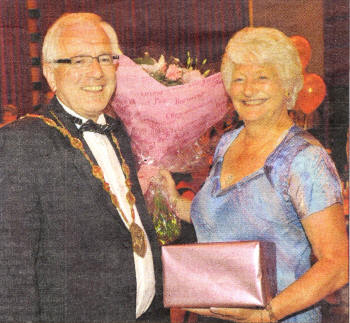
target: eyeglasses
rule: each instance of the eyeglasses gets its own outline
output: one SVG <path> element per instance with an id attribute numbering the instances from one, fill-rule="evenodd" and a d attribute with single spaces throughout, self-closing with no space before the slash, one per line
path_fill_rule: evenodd
<path id="1" fill-rule="evenodd" d="M 113 65 L 114 62 L 119 59 L 119 55 L 106 54 L 102 54 L 100 55 L 95 57 L 86 55 L 82 56 L 77 56 L 69 58 L 58 59 L 53 61 L 53 63 L 67 64 L 71 64 L 72 66 L 79 67 L 87 67 L 91 65 L 93 61 L 93 58 L 97 60 L 101 66 L 109 66 Z"/>

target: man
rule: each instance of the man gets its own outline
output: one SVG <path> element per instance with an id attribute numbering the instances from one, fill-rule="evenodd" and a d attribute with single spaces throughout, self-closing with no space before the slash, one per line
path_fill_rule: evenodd
<path id="1" fill-rule="evenodd" d="M 119 120 L 115 120 L 102 113 L 108 104 L 116 86 L 116 70 L 119 50 L 116 35 L 112 27 L 92 13 L 65 14 L 55 22 L 46 35 L 43 46 L 43 72 L 55 96 L 39 114 L 29 115 L 0 130 L 0 183 L 1 187 L 0 210 L 0 322 L 120 322 L 149 321 L 153 311 L 158 312 L 155 304 L 159 304 L 160 288 L 160 260 L 157 240 L 151 219 L 147 212 L 138 181 L 127 134 Z"/>

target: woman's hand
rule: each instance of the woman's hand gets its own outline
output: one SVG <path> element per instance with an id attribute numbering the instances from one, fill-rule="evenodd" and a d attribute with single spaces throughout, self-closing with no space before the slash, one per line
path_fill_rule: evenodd
<path id="1" fill-rule="evenodd" d="M 213 317 L 218 318 L 224 320 L 243 323 L 262 323 L 273 322 L 270 317 L 268 310 L 264 309 L 259 309 L 237 308 L 215 308 L 213 307 L 209 309 L 191 308 L 187 308 L 184 310 L 196 313 L 200 315 Z"/>
<path id="2" fill-rule="evenodd" d="M 141 166 L 137 174 L 138 176 L 139 182 L 143 193 L 144 195 L 149 187 L 149 184 L 158 176 L 159 172 L 159 168 L 157 167 L 145 164 Z"/>
<path id="3" fill-rule="evenodd" d="M 181 197 L 179 193 L 176 188 L 176 186 L 171 174 L 168 170 L 162 169 L 159 173 L 161 180 L 161 185 L 167 196 L 167 198 L 171 206 L 177 217 L 191 224 L 190 212 L 191 204 L 191 200 Z"/>
<path id="4" fill-rule="evenodd" d="M 161 185 L 162 187 L 165 191 L 167 195 L 171 202 L 172 202 L 178 198 L 180 197 L 180 196 L 176 188 L 176 186 L 175 182 L 172 177 L 171 173 L 167 170 L 165 169 L 161 169 L 159 172 L 159 174 L 161 178 Z"/>

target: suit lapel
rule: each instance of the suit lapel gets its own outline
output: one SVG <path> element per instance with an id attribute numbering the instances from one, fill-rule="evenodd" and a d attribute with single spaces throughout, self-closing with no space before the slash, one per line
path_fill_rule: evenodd
<path id="1" fill-rule="evenodd" d="M 154 266 L 156 278 L 156 287 L 158 302 L 161 303 L 162 287 L 161 277 L 162 277 L 160 258 L 160 250 L 157 238 L 151 218 L 148 214 L 140 186 L 138 182 L 137 174 L 131 149 L 129 138 L 121 122 L 107 117 L 108 122 L 116 122 L 118 123 L 115 135 L 119 143 L 122 154 L 130 168 L 130 178 L 133 185 L 132 191 L 136 199 L 136 206 L 140 217 L 150 242 L 153 255 Z M 72 167 L 74 167 L 80 176 L 81 180 L 81 184 L 85 190 L 90 187 L 95 196 L 100 209 L 103 216 L 113 216 L 115 220 L 115 225 L 121 235 L 123 235 L 122 239 L 128 240 L 127 247 L 129 248 L 131 244 L 131 237 L 111 199 L 109 194 L 103 189 L 101 181 L 95 178 L 92 174 L 91 166 L 88 161 L 80 151 L 72 146 L 68 138 L 62 135 L 58 145 L 66 145 L 64 153 L 67 154 L 67 160 L 72 162 Z M 86 152 L 95 163 L 96 162 L 87 144 L 82 136 L 69 116 L 61 106 L 58 101 L 54 98 L 46 109 L 42 114 L 46 117 L 56 121 L 51 112 L 53 112 L 73 137 L 79 138 L 82 142 Z M 120 156 L 114 144 L 112 145 L 120 161 Z M 95 215 L 100 217 L 100 214 Z"/>
<path id="2" fill-rule="evenodd" d="M 92 175 L 92 167 L 87 159 L 80 150 L 73 147 L 70 143 L 68 138 L 64 138 L 70 147 L 71 148 L 66 150 L 71 154 L 71 160 L 74 166 L 81 177 L 81 185 L 89 186 L 94 193 L 102 211 L 107 208 L 109 212 L 113 215 L 119 225 L 123 226 L 126 229 L 124 224 L 120 217 L 119 213 L 111 200 L 109 193 L 104 190 L 102 182 Z M 67 129 L 72 136 L 78 138 L 82 143 L 85 151 L 94 164 L 98 165 L 90 149 L 81 132 L 77 128 L 67 112 L 60 105 L 55 97 L 51 102 L 45 115 L 47 117 L 59 124 L 58 119 L 63 126 Z"/>
<path id="3" fill-rule="evenodd" d="M 134 194 L 136 201 L 136 206 L 142 223 L 145 229 L 151 243 L 156 242 L 157 244 L 157 238 L 151 216 L 149 216 L 140 185 L 139 184 L 135 165 L 134 156 L 131 149 L 129 138 L 121 122 L 121 121 L 113 119 L 106 117 L 107 123 L 118 122 L 115 133 L 114 134 L 118 141 L 120 147 L 121 153 L 130 170 L 130 179 L 132 183 L 132 193 Z M 120 163 L 122 162 L 120 156 L 119 152 L 115 145 L 110 137 L 110 140 L 118 157 Z"/>
<path id="4" fill-rule="evenodd" d="M 116 123 L 116 128 L 114 134 L 118 141 L 122 155 L 130 169 L 130 177 L 132 184 L 132 191 L 136 199 L 136 205 L 141 220 L 152 245 L 153 252 L 156 252 L 154 248 L 158 248 L 156 235 L 151 216 L 149 216 L 139 184 L 133 155 L 130 144 L 129 138 L 120 120 L 116 120 L 106 116 L 107 123 Z M 67 150 L 71 155 L 71 159 L 76 170 L 81 175 L 82 185 L 87 185 L 94 192 L 100 206 L 101 210 L 106 209 L 110 212 L 120 226 L 127 230 L 116 208 L 112 202 L 109 193 L 104 190 L 102 182 L 92 175 L 92 169 L 90 164 L 81 151 L 73 147 L 70 143 L 68 138 L 63 138 L 69 147 Z M 80 139 L 83 144 L 84 149 L 95 165 L 97 163 L 88 145 L 67 112 L 62 108 L 58 101 L 54 98 L 49 105 L 47 111 L 43 114 L 57 123 L 55 116 L 59 119 L 61 124 L 69 131 L 72 136 Z M 122 163 L 119 151 L 109 135 L 109 138 L 120 163 Z"/>

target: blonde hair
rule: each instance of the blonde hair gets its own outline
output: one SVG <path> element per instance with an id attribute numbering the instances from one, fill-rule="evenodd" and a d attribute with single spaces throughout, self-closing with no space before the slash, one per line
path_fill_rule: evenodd
<path id="1" fill-rule="evenodd" d="M 44 40 L 42 49 L 42 53 L 43 63 L 52 61 L 56 59 L 59 51 L 60 36 L 62 32 L 66 27 L 79 23 L 87 23 L 99 25 L 104 30 L 110 41 L 113 53 L 114 54 L 120 54 L 122 53 L 119 46 L 117 34 L 111 25 L 104 21 L 103 21 L 101 17 L 93 13 L 77 12 L 79 13 L 66 13 L 56 20 L 46 33 Z"/>
<path id="2" fill-rule="evenodd" d="M 289 37 L 277 29 L 264 27 L 246 27 L 235 34 L 229 41 L 226 47 L 221 66 L 221 72 L 223 81 L 228 94 L 231 86 L 232 78 L 236 64 L 245 64 L 249 63 L 262 64 L 270 64 L 275 67 L 283 87 L 286 91 L 287 95 L 287 108 L 291 110 L 294 106 L 299 92 L 303 86 L 303 79 L 302 66 L 298 52 Z"/>

